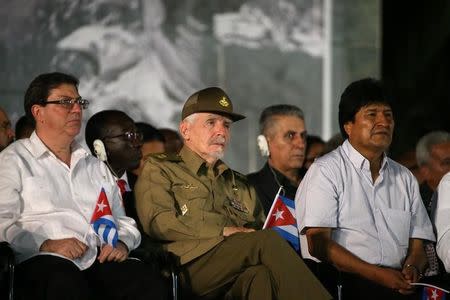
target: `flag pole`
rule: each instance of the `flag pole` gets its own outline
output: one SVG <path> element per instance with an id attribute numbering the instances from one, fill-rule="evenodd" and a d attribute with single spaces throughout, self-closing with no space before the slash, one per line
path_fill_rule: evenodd
<path id="1" fill-rule="evenodd" d="M 280 186 L 278 191 L 276 195 L 275 196 L 270 209 L 268 215 L 266 217 L 265 224 L 264 222 L 263 229 L 266 229 L 266 227 L 272 213 L 274 206 L 274 205 L 276 201 L 275 201 L 278 197 L 280 193 L 283 188 L 283 186 Z"/>

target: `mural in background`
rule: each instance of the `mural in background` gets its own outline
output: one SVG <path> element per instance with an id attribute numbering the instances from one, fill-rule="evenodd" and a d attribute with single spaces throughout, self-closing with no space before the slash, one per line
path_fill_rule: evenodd
<path id="1" fill-rule="evenodd" d="M 237 110 L 249 118 L 234 125 L 232 143 L 226 159 L 232 166 L 245 173 L 258 168 L 256 141 L 258 130 L 257 120 L 260 112 L 265 106 L 278 103 L 296 104 L 304 109 L 309 131 L 318 134 L 321 130 L 321 98 L 323 41 L 323 0 L 239 0 L 219 1 L 183 0 L 16 0 L 0 3 L 0 57 L 4 58 L 0 63 L 0 92 L 1 104 L 9 113 L 13 121 L 23 114 L 22 101 L 25 86 L 39 73 L 57 70 L 72 73 L 80 78 L 80 94 L 93 102 L 84 116 L 85 120 L 99 110 L 111 108 L 125 111 L 137 121 L 147 121 L 158 127 L 177 127 L 182 103 L 195 90 L 211 85 L 221 86 L 228 92 Z"/>

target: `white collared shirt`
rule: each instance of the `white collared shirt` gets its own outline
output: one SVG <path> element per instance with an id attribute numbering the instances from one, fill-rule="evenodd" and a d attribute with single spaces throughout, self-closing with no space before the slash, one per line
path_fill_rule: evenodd
<path id="1" fill-rule="evenodd" d="M 431 224 L 421 199 L 417 182 L 409 170 L 390 159 L 384 156 L 378 178 L 373 182 L 371 174 L 369 161 L 365 158 L 346 140 L 340 147 L 328 154 L 317 159 L 310 168 L 301 183 L 295 197 L 296 205 L 296 214 L 299 230 L 302 234 L 300 238 L 303 258 L 315 259 L 309 254 L 306 237 L 304 233 L 307 227 L 323 227 L 332 228 L 332 239 L 361 259 L 372 264 L 395 268 L 400 268 L 407 254 L 409 238 L 435 240 Z"/>
<path id="2" fill-rule="evenodd" d="M 90 223 L 102 186 L 105 191 L 118 227 L 119 240 L 125 243 L 130 251 L 139 245 L 141 237 L 134 220 L 126 216 L 120 199 L 119 190 L 113 176 L 105 164 L 88 153 L 76 141 L 72 145 L 71 163 L 69 167 L 60 160 L 48 149 L 34 132 L 29 139 L 18 140 L 0 153 L 0 240 L 8 241 L 15 251 L 19 263 L 41 253 L 39 249 L 42 243 L 48 239 L 60 239 L 74 237 L 88 245 L 88 249 L 84 256 L 72 261 L 82 270 L 88 268 L 95 260 L 100 242 Z"/>
<path id="3" fill-rule="evenodd" d="M 433 202 L 436 201 L 436 208 L 434 216 L 434 222 L 436 229 L 437 237 L 437 241 L 436 250 L 439 257 L 442 261 L 448 274 L 450 271 L 450 171 L 442 178 L 435 193 L 433 198 Z"/>

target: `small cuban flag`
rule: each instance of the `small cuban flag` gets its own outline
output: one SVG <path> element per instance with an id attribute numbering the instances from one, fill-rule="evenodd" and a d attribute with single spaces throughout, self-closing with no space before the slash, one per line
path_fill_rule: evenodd
<path id="1" fill-rule="evenodd" d="M 299 253 L 300 248 L 299 237 L 296 219 L 295 218 L 295 201 L 281 195 L 280 196 L 281 186 L 276 195 L 263 227 L 263 229 L 270 228 L 274 230 L 290 243 L 293 248 Z"/>
<path id="2" fill-rule="evenodd" d="M 108 244 L 116 247 L 118 239 L 118 234 L 117 229 L 107 197 L 104 189 L 102 186 L 96 205 L 95 209 L 90 222 L 92 225 L 94 230 L 97 234 L 103 244 Z"/>
<path id="3" fill-rule="evenodd" d="M 423 287 L 422 298 L 420 299 L 425 300 L 443 300 L 447 299 L 446 295 L 448 292 L 448 291 L 437 286 L 430 285 Z"/>

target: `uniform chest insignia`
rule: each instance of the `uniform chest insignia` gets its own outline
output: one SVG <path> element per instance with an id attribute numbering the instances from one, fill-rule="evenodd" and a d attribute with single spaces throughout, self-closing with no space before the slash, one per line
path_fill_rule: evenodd
<path id="1" fill-rule="evenodd" d="M 240 201 L 234 198 L 233 198 L 229 200 L 232 207 L 236 209 L 245 213 L 247 213 L 249 212 L 246 206 Z"/>
<path id="2" fill-rule="evenodd" d="M 185 203 L 181 208 L 182 215 L 184 216 L 188 211 L 187 205 Z"/>
<path id="3" fill-rule="evenodd" d="M 182 185 L 183 190 L 184 189 L 193 190 L 198 188 L 198 187 L 192 184 L 184 184 L 186 185 Z"/>

